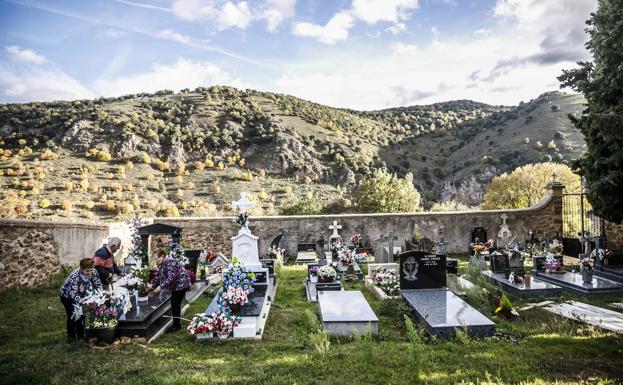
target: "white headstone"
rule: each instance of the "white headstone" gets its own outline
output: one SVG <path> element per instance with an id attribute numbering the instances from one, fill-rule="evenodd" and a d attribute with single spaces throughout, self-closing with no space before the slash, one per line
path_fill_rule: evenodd
<path id="1" fill-rule="evenodd" d="M 261 269 L 262 267 L 259 258 L 258 237 L 252 234 L 248 227 L 248 222 L 240 228 L 238 235 L 231 238 L 232 242 L 232 258 L 236 258 L 249 270 Z M 231 205 L 239 209 L 241 214 L 247 213 L 250 208 L 255 207 L 256 203 L 257 202 L 249 201 L 245 192 L 240 192 L 240 201 L 233 201 Z"/>
<path id="2" fill-rule="evenodd" d="M 342 226 L 337 224 L 339 223 L 338 222 L 334 220 L 332 225 L 329 226 L 329 229 L 333 230 L 333 233 L 331 237 L 340 237 L 338 230 L 342 228 Z"/>
<path id="3" fill-rule="evenodd" d="M 508 217 L 505 213 L 501 215 L 501 218 L 503 222 L 500 226 L 497 235 L 498 241 L 498 245 L 505 247 L 509 244 L 508 240 L 512 237 L 512 233 L 509 227 L 506 222 L 506 221 Z"/>

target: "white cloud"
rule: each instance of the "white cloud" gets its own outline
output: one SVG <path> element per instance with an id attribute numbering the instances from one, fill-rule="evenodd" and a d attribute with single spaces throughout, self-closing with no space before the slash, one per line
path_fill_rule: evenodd
<path id="1" fill-rule="evenodd" d="M 156 34 L 157 36 L 165 39 L 170 40 L 184 44 L 191 44 L 192 42 L 192 38 L 188 36 L 179 33 L 175 31 L 169 29 L 165 29 L 165 30 L 160 31 Z"/>
<path id="2" fill-rule="evenodd" d="M 223 30 L 233 28 L 245 29 L 251 22 L 253 20 L 253 16 L 249 7 L 245 0 L 237 4 L 228 1 L 228 2 L 223 5 L 218 14 L 216 20 L 219 30 Z"/>
<path id="3" fill-rule="evenodd" d="M 348 32 L 353 24 L 353 19 L 349 12 L 339 12 L 333 16 L 329 22 L 324 26 L 308 23 L 296 23 L 293 30 L 293 34 L 297 36 L 302 36 L 315 38 L 322 43 L 331 45 L 341 40 L 345 40 L 348 36 Z"/>
<path id="4" fill-rule="evenodd" d="M 392 44 L 392 50 L 395 54 L 399 54 L 399 55 L 408 53 L 412 53 L 416 51 L 417 49 L 417 45 L 413 44 L 407 44 L 399 43 L 400 42 Z"/>
<path id="5" fill-rule="evenodd" d="M 172 5 L 172 10 L 175 16 L 184 20 L 193 21 L 215 16 L 215 11 L 213 1 L 207 0 L 175 0 Z"/>
<path id="6" fill-rule="evenodd" d="M 113 29 L 107 29 L 107 30 L 97 35 L 108 38 L 115 39 L 122 37 L 126 35 L 126 32 L 121 30 Z"/>
<path id="7" fill-rule="evenodd" d="M 23 63 L 29 63 L 39 65 L 46 63 L 46 58 L 42 55 L 38 54 L 32 50 L 28 49 L 22 49 L 17 46 L 6 46 L 5 49 L 9 57 L 13 61 Z"/>
<path id="8" fill-rule="evenodd" d="M 399 34 L 407 30 L 407 27 L 405 23 L 397 23 L 385 29 L 386 32 L 390 32 L 395 35 Z"/>
<path id="9" fill-rule="evenodd" d="M 9 69 L 0 69 L 0 89 L 4 89 L 2 96 L 3 101 L 12 102 L 47 101 L 60 100 L 69 100 L 91 98 L 95 96 L 89 89 L 85 87 L 78 81 L 63 71 L 57 70 L 46 70 L 38 68 L 17 71 Z"/>
<path id="10" fill-rule="evenodd" d="M 408 18 L 408 11 L 412 10 L 418 7 L 418 0 L 353 0 L 352 5 L 352 14 L 360 20 L 372 25 L 382 21 L 397 23 Z"/>
<path id="11" fill-rule="evenodd" d="M 482 28 L 483 29 L 478 29 L 473 32 L 474 35 L 486 35 L 490 33 L 491 31 L 490 29 L 486 29 Z"/>
<path id="12" fill-rule="evenodd" d="M 143 92 L 153 92 L 165 89 L 179 90 L 185 88 L 193 88 L 218 84 L 240 87 L 248 86 L 239 79 L 234 78 L 231 74 L 217 66 L 208 62 L 197 62 L 180 58 L 174 64 L 168 65 L 154 64 L 149 71 L 132 75 L 102 78 L 95 81 L 94 88 L 99 95 L 114 96 Z"/>
<path id="13" fill-rule="evenodd" d="M 274 32 L 284 20 L 294 17 L 295 13 L 296 0 L 267 0 L 264 5 L 260 18 L 267 20 L 267 30 L 270 32 Z"/>

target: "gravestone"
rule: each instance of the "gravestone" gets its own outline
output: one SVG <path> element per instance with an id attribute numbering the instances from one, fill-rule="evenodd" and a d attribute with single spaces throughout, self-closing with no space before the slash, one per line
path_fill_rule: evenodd
<path id="1" fill-rule="evenodd" d="M 504 273 L 509 269 L 509 264 L 508 257 L 504 254 L 495 250 L 490 256 L 490 270 L 495 273 Z"/>
<path id="2" fill-rule="evenodd" d="M 262 267 L 259 258 L 258 241 L 258 237 L 252 234 L 248 227 L 248 221 L 246 221 L 239 231 L 238 235 L 231 238 L 232 242 L 232 257 L 237 258 L 248 270 L 261 269 Z M 240 192 L 240 200 L 232 202 L 232 206 L 237 208 L 240 210 L 240 214 L 248 214 L 248 209 L 254 207 L 256 203 L 248 200 L 245 192 Z"/>
<path id="3" fill-rule="evenodd" d="M 435 288 L 440 288 L 446 286 L 446 256 L 427 253 L 422 251 L 408 251 L 400 254 L 400 286 L 401 290 L 411 290 Z"/>
<path id="4" fill-rule="evenodd" d="M 289 257 L 288 256 L 288 249 L 289 251 L 287 238 L 282 232 L 281 234 L 274 238 L 270 245 L 271 248 L 279 248 L 284 250 L 283 261 L 284 264 L 288 262 Z"/>
<path id="5" fill-rule="evenodd" d="M 525 275 L 524 259 L 519 252 L 511 252 L 510 256 L 508 256 L 508 273 L 507 275 L 511 273 L 515 273 L 515 276 L 524 277 Z"/>
<path id="6" fill-rule="evenodd" d="M 375 240 L 377 246 L 374 253 L 375 262 L 378 263 L 383 263 L 389 259 L 389 250 L 385 248 L 385 243 L 389 241 L 389 237 L 388 237 L 383 234 L 381 234 L 377 240 Z"/>
<path id="7" fill-rule="evenodd" d="M 312 263 L 316 262 L 317 258 L 316 249 L 316 243 L 299 243 L 297 246 L 297 253 L 296 264 L 305 264 Z"/>
<path id="8" fill-rule="evenodd" d="M 354 334 L 363 335 L 369 332 L 373 335 L 378 334 L 378 318 L 360 291 L 318 291 L 318 306 L 321 324 L 324 331 L 332 335 L 351 336 Z"/>
<path id="9" fill-rule="evenodd" d="M 502 223 L 499 227 L 497 234 L 496 243 L 498 247 L 507 247 L 512 236 L 512 232 L 506 222 L 508 217 L 505 213 L 501 215 Z"/>
<path id="10" fill-rule="evenodd" d="M 472 228 L 470 235 L 471 243 L 483 243 L 487 241 L 487 233 L 484 227 L 477 227 L 473 229 Z"/>

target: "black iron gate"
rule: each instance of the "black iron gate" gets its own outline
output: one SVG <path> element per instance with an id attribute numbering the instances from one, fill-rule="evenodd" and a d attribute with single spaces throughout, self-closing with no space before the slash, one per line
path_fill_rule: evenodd
<path id="1" fill-rule="evenodd" d="M 593 210 L 584 193 L 565 193 L 563 196 L 563 246 L 565 255 L 574 256 L 583 253 L 583 249 L 578 237 L 582 234 L 589 238 L 600 236 L 604 236 L 604 231 L 603 220 L 594 214 Z"/>

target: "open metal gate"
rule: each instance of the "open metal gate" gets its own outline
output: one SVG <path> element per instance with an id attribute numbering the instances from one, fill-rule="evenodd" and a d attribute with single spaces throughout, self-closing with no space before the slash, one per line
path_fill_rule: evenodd
<path id="1" fill-rule="evenodd" d="M 603 220 L 594 214 L 593 210 L 584 193 L 565 193 L 563 196 L 563 213 L 563 246 L 565 255 L 574 256 L 583 253 L 583 249 L 579 239 L 580 235 L 583 234 L 589 238 L 600 236 L 604 237 L 604 229 Z"/>

